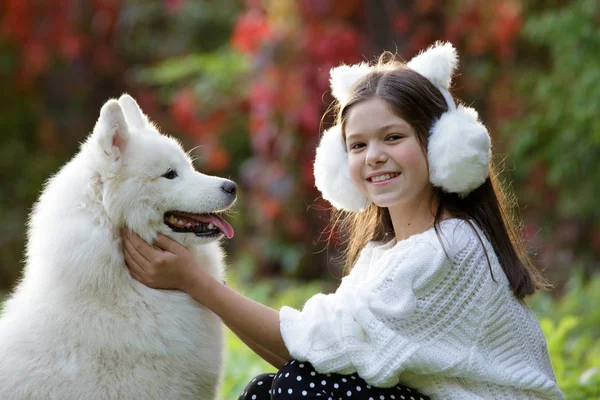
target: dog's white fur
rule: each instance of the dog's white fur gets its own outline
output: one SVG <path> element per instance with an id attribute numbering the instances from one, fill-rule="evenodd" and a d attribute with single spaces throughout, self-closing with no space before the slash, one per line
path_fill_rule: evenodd
<path id="1" fill-rule="evenodd" d="M 0 322 L 0 399 L 214 399 L 222 374 L 222 326 L 219 318 L 183 292 L 151 289 L 132 279 L 124 263 L 118 230 L 126 225 L 150 243 L 159 232 L 173 238 L 191 250 L 201 267 L 218 279 L 223 279 L 222 252 L 217 242 L 198 238 L 192 233 L 174 233 L 163 222 L 163 213 L 174 210 L 198 213 L 218 211 L 228 208 L 234 200 L 220 189 L 225 179 L 204 175 L 195 171 L 189 158 L 176 141 L 159 133 L 129 95 L 123 95 L 118 101 L 110 100 L 103 106 L 95 128 L 77 155 L 49 180 L 29 220 L 26 259 L 23 279 L 5 305 Z M 161 177 L 170 168 L 176 169 L 178 177 L 172 180 Z"/>

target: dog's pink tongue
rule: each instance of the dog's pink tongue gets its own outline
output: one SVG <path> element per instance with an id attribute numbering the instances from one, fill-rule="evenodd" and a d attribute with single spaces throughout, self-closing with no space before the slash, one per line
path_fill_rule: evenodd
<path id="1" fill-rule="evenodd" d="M 226 239 L 231 239 L 234 235 L 234 231 L 231 225 L 223 219 L 215 215 L 210 215 L 206 218 L 210 221 L 207 221 L 218 227 L 221 232 L 228 238 Z"/>

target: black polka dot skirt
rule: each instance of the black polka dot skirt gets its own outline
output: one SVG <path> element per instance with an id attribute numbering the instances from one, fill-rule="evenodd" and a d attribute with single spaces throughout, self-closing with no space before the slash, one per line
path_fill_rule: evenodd
<path id="1" fill-rule="evenodd" d="M 414 390 L 401 385 L 390 388 L 379 388 L 369 385 L 355 373 L 350 375 L 330 374 L 320 374 L 316 372 L 310 363 L 293 360 L 286 364 L 275 374 L 262 374 L 256 377 L 249 383 L 241 394 L 238 400 L 291 400 L 296 399 L 343 400 L 429 400 L 429 397 L 420 394 Z"/>

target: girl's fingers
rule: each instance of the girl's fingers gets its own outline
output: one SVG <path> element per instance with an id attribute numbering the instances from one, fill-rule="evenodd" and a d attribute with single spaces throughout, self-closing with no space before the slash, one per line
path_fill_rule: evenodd
<path id="1" fill-rule="evenodd" d="M 126 240 L 130 243 L 133 248 L 133 252 L 132 256 L 136 257 L 136 260 L 140 260 L 140 256 L 148 262 L 158 257 L 158 254 L 160 254 L 160 250 L 158 250 L 146 242 L 135 233 L 125 229 L 124 235 Z"/>
<path id="2" fill-rule="evenodd" d="M 129 271 L 131 276 L 137 281 L 145 285 L 150 287 L 154 287 L 152 281 L 141 267 L 132 258 L 126 250 L 124 256 Z"/>
<path id="3" fill-rule="evenodd" d="M 130 273 L 133 278 L 137 281 L 143 284 L 144 284 L 144 280 L 138 275 L 134 272 L 130 270 Z"/>
<path id="4" fill-rule="evenodd" d="M 179 254 L 186 249 L 175 241 L 171 239 L 166 236 L 159 234 L 157 238 L 154 242 L 154 245 L 160 249 L 172 253 Z"/>
<path id="5" fill-rule="evenodd" d="M 130 241 L 126 239 L 123 239 L 123 244 L 124 248 L 123 250 L 124 256 L 126 263 L 130 270 L 141 276 L 145 275 L 144 274 L 145 270 L 149 268 L 149 261 L 147 260 L 138 252 Z"/>

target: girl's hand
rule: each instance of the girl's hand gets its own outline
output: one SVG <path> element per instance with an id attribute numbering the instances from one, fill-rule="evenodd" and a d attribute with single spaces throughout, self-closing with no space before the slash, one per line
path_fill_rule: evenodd
<path id="1" fill-rule="evenodd" d="M 149 287 L 157 289 L 175 289 L 185 291 L 185 286 L 195 279 L 197 275 L 202 273 L 202 269 L 198 267 L 190 252 L 178 243 L 160 234 L 151 246 L 136 234 L 126 229 L 122 229 L 121 234 L 125 262 L 133 278 Z"/>

